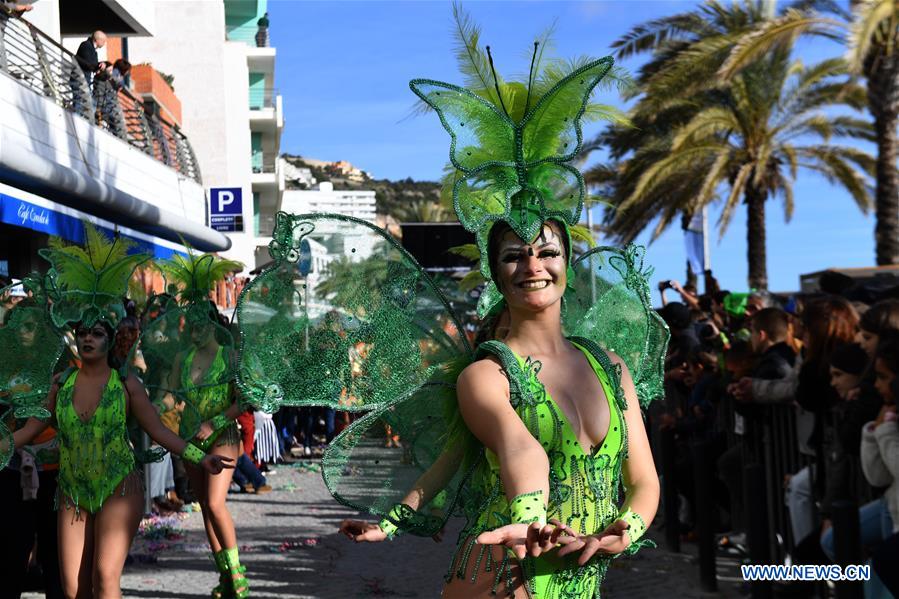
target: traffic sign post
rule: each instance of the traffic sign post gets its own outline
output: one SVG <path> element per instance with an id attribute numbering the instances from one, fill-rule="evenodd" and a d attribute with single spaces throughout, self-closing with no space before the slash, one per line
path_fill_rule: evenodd
<path id="1" fill-rule="evenodd" d="M 225 232 L 240 232 L 244 231 L 242 208 L 242 188 L 238 187 L 231 188 L 210 188 L 210 208 L 209 212 L 210 218 L 209 226 L 215 230 Z"/>

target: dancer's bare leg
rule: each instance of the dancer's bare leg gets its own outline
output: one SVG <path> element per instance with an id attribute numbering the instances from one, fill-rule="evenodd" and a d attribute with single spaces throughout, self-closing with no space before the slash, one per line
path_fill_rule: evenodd
<path id="1" fill-rule="evenodd" d="M 66 599 L 92 599 L 92 570 L 94 547 L 94 534 L 92 516 L 84 510 L 78 510 L 68 505 L 66 500 L 60 496 L 57 515 L 58 523 L 58 539 L 60 578 Z"/>
<path id="2" fill-rule="evenodd" d="M 101 509 L 93 518 L 95 546 L 93 572 L 94 599 L 118 599 L 122 597 L 120 585 L 121 574 L 133 539 L 139 525 L 143 509 L 143 496 L 139 482 L 126 479 L 104 503 Z M 133 472 L 128 478 L 138 476 Z M 122 494 L 121 486 L 127 490 Z"/>
<path id="3" fill-rule="evenodd" d="M 212 475 L 193 466 L 188 466 L 188 474 L 193 488 L 197 494 L 201 505 L 204 522 L 211 548 L 214 553 L 226 548 L 232 548 L 237 546 L 236 534 L 233 520 L 226 504 L 227 493 L 230 486 L 233 470 L 227 468 L 217 475 Z M 228 457 L 236 462 L 240 449 L 238 444 L 216 446 L 212 448 L 211 453 Z"/>

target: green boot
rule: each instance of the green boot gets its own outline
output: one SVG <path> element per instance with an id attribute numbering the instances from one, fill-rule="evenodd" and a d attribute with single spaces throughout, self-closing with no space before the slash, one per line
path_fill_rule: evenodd
<path id="1" fill-rule="evenodd" d="M 213 553 L 217 570 L 219 573 L 219 583 L 212 591 L 211 595 L 212 599 L 233 599 L 234 596 L 232 588 L 230 572 L 224 550 Z"/>
<path id="2" fill-rule="evenodd" d="M 224 557 L 224 561 L 230 575 L 230 581 L 234 599 L 244 599 L 249 597 L 249 585 L 245 574 L 246 568 L 240 564 L 239 560 L 238 549 L 236 547 L 222 550 Z"/>

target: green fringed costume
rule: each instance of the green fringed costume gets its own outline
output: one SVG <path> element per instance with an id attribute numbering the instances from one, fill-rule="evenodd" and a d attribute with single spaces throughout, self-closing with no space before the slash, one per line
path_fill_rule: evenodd
<path id="1" fill-rule="evenodd" d="M 85 420 L 78 415 L 72 403 L 72 398 L 78 371 L 71 373 L 61 385 L 56 397 L 56 421 L 59 439 L 60 461 L 58 484 L 62 498 L 73 506 L 95 514 L 106 500 L 134 469 L 136 464 L 127 429 L 125 392 L 117 371 L 111 370 L 110 377 L 97 407 L 91 417 Z"/>
<path id="2" fill-rule="evenodd" d="M 204 451 L 216 444 L 233 445 L 240 442 L 235 421 L 225 418 L 225 412 L 233 403 L 232 387 L 234 376 L 234 342 L 230 331 L 219 323 L 209 296 L 214 284 L 232 272 L 242 269 L 242 264 L 219 258 L 211 254 L 195 254 L 191 252 L 186 257 L 178 255 L 157 264 L 165 276 L 170 295 L 150 299 L 159 305 L 161 314 L 143 329 L 140 344 L 148 365 L 149 376 L 146 385 L 151 398 L 161 410 L 181 410 L 178 434 L 187 441 L 193 440 L 203 422 L 213 422 L 214 435 L 197 444 Z M 207 366 L 194 370 L 199 354 L 204 354 Z M 167 404 L 163 401 L 168 396 L 175 400 Z"/>
<path id="3" fill-rule="evenodd" d="M 629 367 L 642 407 L 661 395 L 667 328 L 651 307 L 642 249 L 599 247 L 570 259 L 562 311 L 563 331 L 585 355 L 601 385 L 612 416 L 609 431 L 601 446 L 584 450 L 563 414 L 538 379 L 540 364 L 513 352 L 501 341 L 489 341 L 474 349 L 457 310 L 460 300 L 450 287 L 432 278 L 388 233 L 365 221 L 336 215 L 279 213 L 270 250 L 274 263 L 246 287 L 237 306 L 241 343 L 237 382 L 248 401 L 270 412 L 283 405 L 321 405 L 364 413 L 335 439 L 324 454 L 322 476 L 337 501 L 382 519 L 381 526 L 389 536 L 402 532 L 424 536 L 436 535 L 452 515 L 466 520 L 447 579 L 471 577 L 489 576 L 488 592 L 512 594 L 514 571 L 522 572 L 529 595 L 538 599 L 595 598 L 613 555 L 597 555 L 581 568 L 573 555 L 560 558 L 553 553 L 523 560 L 517 570 L 515 558 L 472 543 L 477 534 L 513 522 L 528 522 L 526 511 L 532 507 L 586 535 L 599 532 L 620 518 L 631 524 L 632 543 L 625 553 L 632 553 L 649 541 L 637 540 L 647 526 L 628 507 L 620 475 L 629 450 L 620 370 L 609 356 L 613 352 Z M 593 89 L 613 66 L 610 58 L 577 64 L 563 74 L 523 84 L 471 91 L 434 80 L 413 80 L 410 87 L 438 116 L 451 137 L 454 209 L 464 227 L 476 234 L 486 286 L 476 308 L 482 318 L 497 314 L 504 302 L 490 271 L 487 248 L 491 226 L 506 222 L 522 240 L 533 241 L 550 219 L 568 235 L 581 216 L 585 191 L 582 175 L 569 163 L 581 149 L 581 123 Z M 550 459 L 549 503 L 532 493 L 506 498 L 496 457 L 471 436 L 459 413 L 455 390 L 456 378 L 468 364 L 494 355 L 509 380 L 511 405 Z M 403 451 L 384 448 L 385 424 L 403 439 Z M 312 339 L 323 330 L 333 332 L 327 351 L 318 351 Z M 418 510 L 401 502 L 415 488 L 420 498 Z M 320 266 L 308 268 L 314 256 Z"/>
<path id="4" fill-rule="evenodd" d="M 178 435 L 205 451 L 217 445 L 239 445 L 240 439 L 236 423 L 226 413 L 235 401 L 233 391 L 234 369 L 234 342 L 230 331 L 219 323 L 216 310 L 208 297 L 215 284 L 229 274 L 243 269 L 242 263 L 219 258 L 211 254 L 195 254 L 190 250 L 187 256 L 176 255 L 157 264 L 167 280 L 168 295 L 150 298 L 160 309 L 160 315 L 142 330 L 140 345 L 148 366 L 149 376 L 146 385 L 151 398 L 159 410 L 178 415 Z M 238 547 L 229 547 L 212 554 L 219 577 L 219 583 L 211 592 L 212 599 L 244 599 L 250 595 L 245 566 L 240 565 Z M 201 442 L 196 437 L 203 422 L 210 422 L 213 433 Z M 202 356 L 204 367 L 195 368 Z"/>
<path id="5" fill-rule="evenodd" d="M 69 369 L 59 376 L 54 418 L 59 440 L 59 475 L 58 484 L 60 500 L 77 509 L 96 513 L 121 484 L 124 494 L 128 477 L 134 472 L 137 460 L 129 438 L 126 408 L 126 392 L 120 374 L 113 369 L 95 411 L 86 419 L 77 414 L 72 402 L 79 369 Z M 43 279 L 51 322 L 60 332 L 75 324 L 89 328 L 103 321 L 114 331 L 119 320 L 124 315 L 121 298 L 127 293 L 128 282 L 136 267 L 150 258 L 145 254 L 131 252 L 133 244 L 118 238 L 111 240 L 88 223 L 84 223 L 85 245 L 66 245 L 59 239 L 51 238 L 50 246 L 38 252 L 51 263 L 51 268 Z M 139 479 L 134 478 L 134 484 L 140 485 Z"/>

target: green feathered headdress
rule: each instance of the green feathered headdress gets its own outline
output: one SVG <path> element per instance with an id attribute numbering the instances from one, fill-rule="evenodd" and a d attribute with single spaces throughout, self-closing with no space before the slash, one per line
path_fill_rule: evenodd
<path id="1" fill-rule="evenodd" d="M 450 161 L 455 172 L 452 193 L 454 208 L 463 227 L 476 234 L 480 255 L 480 270 L 488 283 L 477 308 L 482 317 L 500 305 L 502 297 L 491 277 L 487 248 L 490 230 L 497 221 L 506 222 L 522 240 L 530 241 L 537 237 L 548 219 L 557 220 L 566 231 L 580 220 L 586 193 L 583 177 L 570 163 L 580 152 L 583 139 L 581 121 L 588 117 L 608 116 L 614 111 L 589 103 L 592 92 L 613 68 L 613 59 L 585 60 L 570 64 L 555 62 L 544 68 L 540 67 L 543 51 L 536 42 L 528 82 L 505 82 L 495 74 L 488 45 L 486 60 L 477 44 L 479 33 L 464 17 L 457 14 L 465 52 L 471 89 L 428 79 L 415 79 L 410 82 L 411 89 L 425 104 L 436 112 L 451 138 Z"/>
<path id="2" fill-rule="evenodd" d="M 166 260 L 158 262 L 158 266 L 166 279 L 169 292 L 179 297 L 179 302 L 189 315 L 205 314 L 208 310 L 209 293 L 217 282 L 224 280 L 229 273 L 243 270 L 244 266 L 241 262 L 224 259 L 209 253 L 195 254 L 188 245 L 188 256 L 177 254 Z M 201 310 L 194 310 L 197 306 Z"/>
<path id="3" fill-rule="evenodd" d="M 129 279 L 138 266 L 151 258 L 146 253 L 130 253 L 136 244 L 122 237 L 109 238 L 89 222 L 84 222 L 84 245 L 68 245 L 59 237 L 50 237 L 49 247 L 39 250 L 39 254 L 52 264 L 46 276 L 47 294 L 52 303 L 50 310 L 51 317 L 55 325 L 61 327 L 73 323 L 81 322 L 87 327 L 103 319 L 114 327 L 124 314 L 122 300 L 127 293 Z"/>

